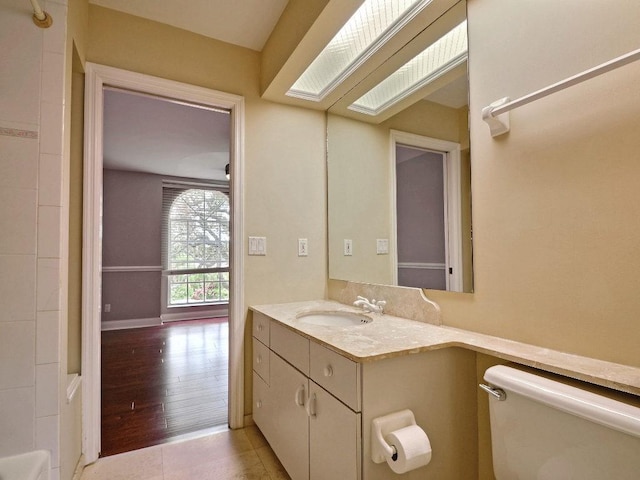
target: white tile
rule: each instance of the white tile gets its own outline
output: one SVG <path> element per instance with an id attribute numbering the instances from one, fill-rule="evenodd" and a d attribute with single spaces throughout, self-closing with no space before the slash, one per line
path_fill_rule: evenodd
<path id="1" fill-rule="evenodd" d="M 53 415 L 39 418 L 36 418 L 36 449 L 49 450 L 51 455 L 51 468 L 57 468 L 60 466 L 59 443 L 59 433 L 60 427 L 59 423 L 60 415 Z"/>
<path id="2" fill-rule="evenodd" d="M 56 53 L 45 51 L 43 54 L 42 73 L 41 100 L 45 102 L 54 103 L 60 103 L 64 93 L 64 55 L 61 53 Z"/>
<path id="3" fill-rule="evenodd" d="M 21 321 L 19 322 L 0 322 L 0 389 L 27 387 L 33 386 L 35 381 L 35 321 Z"/>
<path id="4" fill-rule="evenodd" d="M 36 259 L 35 255 L 0 255 L 0 297 L 0 304 L 3 308 L 0 312 L 0 323 L 5 321 L 26 320 L 35 320 L 35 307 L 34 300 L 36 293 Z"/>
<path id="5" fill-rule="evenodd" d="M 36 298 L 38 311 L 54 311 L 60 309 L 60 259 L 37 259 L 37 289 Z"/>
<path id="6" fill-rule="evenodd" d="M 50 14 L 53 20 L 52 26 L 44 30 L 44 41 L 44 51 L 64 54 L 65 52 L 66 38 L 67 6 L 59 3 L 50 2 L 46 2 L 45 11 Z"/>
<path id="7" fill-rule="evenodd" d="M 59 410 L 59 369 L 60 367 L 58 363 L 51 363 L 53 364 L 36 365 L 36 418 L 53 415 L 57 415 Z"/>
<path id="8" fill-rule="evenodd" d="M 64 128 L 63 119 L 63 107 L 62 103 L 41 102 L 40 132 L 40 153 L 56 154 L 60 155 L 63 151 L 63 132 Z"/>
<path id="9" fill-rule="evenodd" d="M 59 361 L 59 333 L 60 329 L 59 322 L 59 311 L 49 311 L 47 312 L 37 312 L 36 329 L 36 364 L 54 363 Z"/>
<path id="10" fill-rule="evenodd" d="M 38 205 L 62 206 L 62 155 L 41 154 L 39 159 L 38 180 Z"/>
<path id="11" fill-rule="evenodd" d="M 0 390 L 0 404 L 2 407 L 2 413 L 0 419 L 0 457 L 12 455 L 33 450 L 35 446 L 35 417 L 34 413 L 35 395 L 35 389 L 33 387 L 17 389 Z"/>
<path id="12" fill-rule="evenodd" d="M 0 188 L 7 187 L 29 189 L 35 189 L 37 185 L 38 140 L 34 139 L 0 135 Z"/>
<path id="13" fill-rule="evenodd" d="M 35 254 L 36 226 L 37 200 L 37 191 L 33 189 L 0 188 L 0 223 L 3 227 L 0 237 L 0 253 L 19 255 Z"/>
<path id="14" fill-rule="evenodd" d="M 0 30 L 5 48 L 0 49 L 0 62 L 2 74 L 2 86 L 0 90 L 0 119 L 32 124 L 38 124 L 40 104 L 39 98 L 42 43 L 43 33 L 41 29 L 35 28 L 29 15 L 25 15 L 25 9 L 19 8 L 3 8 L 0 17 Z"/>
<path id="15" fill-rule="evenodd" d="M 60 249 L 60 231 L 61 225 L 60 212 L 61 208 L 53 206 L 38 206 L 38 245 L 37 254 L 39 258 L 60 258 L 61 254 Z"/>

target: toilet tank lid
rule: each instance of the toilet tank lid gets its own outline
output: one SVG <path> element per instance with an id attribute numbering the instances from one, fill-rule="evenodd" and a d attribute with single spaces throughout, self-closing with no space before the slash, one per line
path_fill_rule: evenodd
<path id="1" fill-rule="evenodd" d="M 537 375 L 503 365 L 497 365 L 485 370 L 484 379 L 493 386 L 500 388 L 507 393 L 507 402 L 509 398 L 509 393 L 514 393 L 551 407 L 636 437 L 640 437 L 640 408 L 585 390 Z"/>

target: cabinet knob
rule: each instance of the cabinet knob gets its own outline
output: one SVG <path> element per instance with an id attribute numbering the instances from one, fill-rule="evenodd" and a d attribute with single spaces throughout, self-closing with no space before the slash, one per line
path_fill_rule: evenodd
<path id="1" fill-rule="evenodd" d="M 259 399 L 256 403 L 256 407 L 259 408 L 263 407 L 262 406 L 262 401 L 260 400 Z"/>
<path id="2" fill-rule="evenodd" d="M 327 365 L 324 369 L 324 375 L 325 377 L 329 377 L 333 376 L 333 369 L 331 365 Z"/>
<path id="3" fill-rule="evenodd" d="M 261 324 L 260 323 L 257 327 L 258 332 L 262 332 L 264 328 L 265 327 Z"/>
<path id="4" fill-rule="evenodd" d="M 262 362 L 262 357 L 261 355 L 257 355 L 256 362 L 257 364 L 261 364 Z"/>

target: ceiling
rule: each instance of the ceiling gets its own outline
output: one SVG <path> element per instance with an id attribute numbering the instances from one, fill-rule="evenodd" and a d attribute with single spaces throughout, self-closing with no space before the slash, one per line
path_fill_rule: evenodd
<path id="1" fill-rule="evenodd" d="M 136 0 L 90 0 L 90 3 L 173 26 L 212 38 L 258 51 L 262 50 L 289 0 L 242 0 L 238 1 L 220 0 Z"/>
<path id="2" fill-rule="evenodd" d="M 229 163 L 230 141 L 230 115 L 222 110 L 218 111 L 132 92 L 107 88 L 104 92 L 103 143 L 103 164 L 105 168 L 129 171 L 134 171 L 196 179 L 226 180 L 225 165 Z"/>

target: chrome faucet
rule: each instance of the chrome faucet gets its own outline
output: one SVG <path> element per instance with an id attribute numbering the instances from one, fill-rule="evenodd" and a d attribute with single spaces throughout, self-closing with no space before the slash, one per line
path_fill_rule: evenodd
<path id="1" fill-rule="evenodd" d="M 363 308 L 366 311 L 374 313 L 378 313 L 382 314 L 385 304 L 386 306 L 386 301 L 381 300 L 377 301 L 373 298 L 370 302 L 366 297 L 358 296 L 356 301 L 353 304 L 354 306 Z"/>

